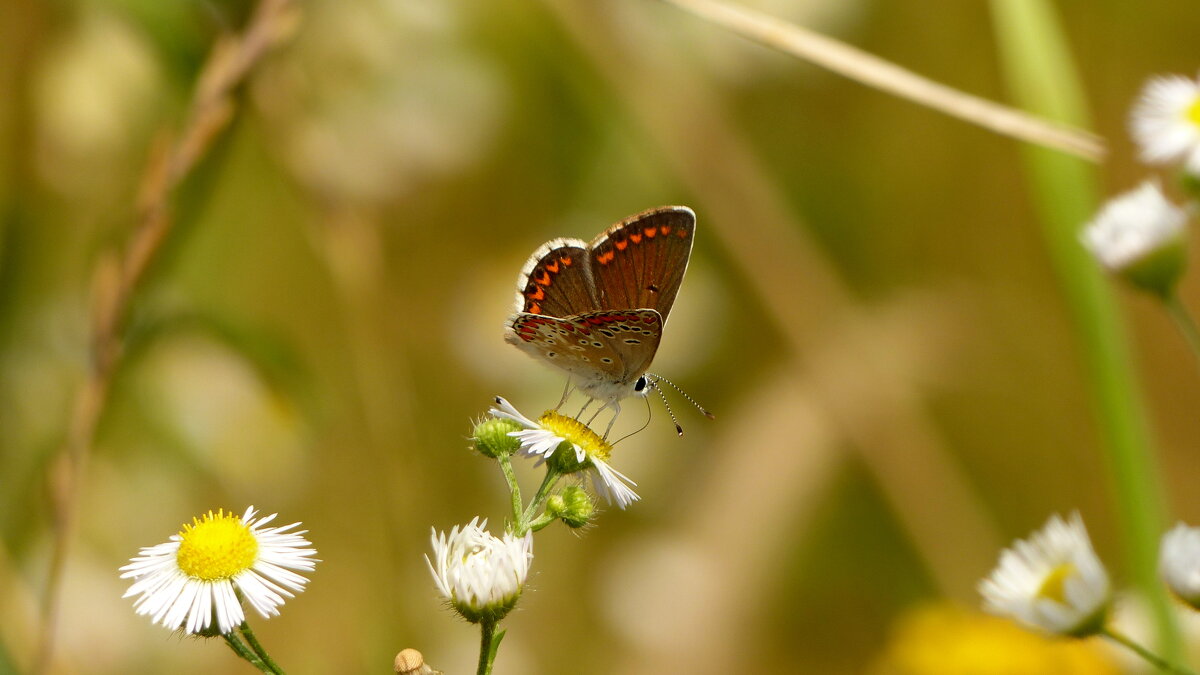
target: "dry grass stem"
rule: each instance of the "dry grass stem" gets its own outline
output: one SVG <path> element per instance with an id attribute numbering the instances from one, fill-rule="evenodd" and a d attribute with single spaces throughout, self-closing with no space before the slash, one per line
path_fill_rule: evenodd
<path id="1" fill-rule="evenodd" d="M 160 142 L 152 153 L 139 190 L 137 225 L 122 256 L 101 257 L 92 278 L 92 350 L 90 371 L 75 395 L 64 441 L 58 457 L 51 463 L 49 479 L 55 534 L 43 603 L 40 637 L 31 673 L 45 673 L 53 661 L 65 561 L 75 525 L 88 455 L 93 445 L 96 428 L 107 402 L 109 390 L 121 355 L 121 331 L 134 294 L 171 229 L 170 202 L 176 190 L 232 120 L 235 108 L 233 94 L 257 62 L 296 24 L 290 0 L 262 0 L 241 37 L 221 39 L 214 48 L 200 74 L 186 124 L 174 142 Z"/>
<path id="2" fill-rule="evenodd" d="M 1053 123 L 1012 108 L 951 88 L 841 42 L 764 14 L 714 0 L 663 0 L 688 12 L 770 47 L 798 57 L 858 82 L 909 100 L 1003 135 L 1068 153 L 1093 162 L 1099 162 L 1107 153 L 1102 139 L 1086 131 Z"/>

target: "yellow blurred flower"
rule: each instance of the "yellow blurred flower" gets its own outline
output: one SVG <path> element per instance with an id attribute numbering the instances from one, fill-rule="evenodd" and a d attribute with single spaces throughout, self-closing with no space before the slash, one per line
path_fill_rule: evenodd
<path id="1" fill-rule="evenodd" d="M 950 604 L 936 604 L 917 608 L 900 617 L 894 626 L 891 638 L 869 673 L 876 675 L 1115 675 L 1120 671 L 1095 641 L 1063 639 L 1044 636 L 1022 628 L 1010 620 L 967 610 Z"/>

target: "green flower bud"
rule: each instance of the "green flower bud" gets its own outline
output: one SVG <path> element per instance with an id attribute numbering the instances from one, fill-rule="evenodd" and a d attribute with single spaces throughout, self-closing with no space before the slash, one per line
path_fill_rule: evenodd
<path id="1" fill-rule="evenodd" d="M 585 490 L 578 486 L 567 486 L 562 493 L 551 498 L 553 500 L 557 499 L 561 505 L 553 514 L 559 518 L 569 527 L 575 529 L 580 528 L 588 524 L 594 515 L 595 509 L 591 496 Z M 547 511 L 552 510 L 548 505 Z"/>
<path id="2" fill-rule="evenodd" d="M 488 418 L 478 423 L 474 428 L 473 437 L 475 448 L 482 454 L 488 457 L 494 458 L 512 455 L 520 446 L 520 440 L 508 435 L 510 432 L 522 430 L 521 426 L 512 421 L 496 418 Z"/>

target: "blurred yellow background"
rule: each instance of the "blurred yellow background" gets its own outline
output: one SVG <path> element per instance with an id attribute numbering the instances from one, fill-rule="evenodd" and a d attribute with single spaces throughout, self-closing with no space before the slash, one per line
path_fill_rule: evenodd
<path id="1" fill-rule="evenodd" d="M 557 403 L 563 379 L 501 341 L 518 271 L 536 246 L 557 235 L 588 239 L 619 218 L 656 205 L 689 204 L 698 214 L 697 246 L 653 370 L 674 380 L 718 416 L 710 423 L 676 397 L 682 439 L 656 400 L 649 428 L 617 445 L 612 464 L 635 479 L 643 501 L 577 534 L 555 525 L 537 535 L 531 588 L 509 618 L 495 673 L 913 673 L 891 657 L 913 611 L 933 601 L 977 608 L 975 586 L 1008 540 L 1037 528 L 1050 513 L 1080 509 L 1119 587 L 1126 584 L 1114 510 L 1074 335 L 1034 219 L 1017 143 L 837 77 L 650 0 L 554 0 L 483 3 L 454 0 L 307 0 L 292 34 L 251 73 L 232 124 L 173 199 L 174 228 L 132 305 L 123 357 L 86 469 L 80 516 L 65 570 L 57 673 L 248 672 L 220 642 L 178 638 L 134 613 L 116 568 L 206 510 L 257 508 L 305 525 L 321 559 L 308 589 L 272 620 L 251 619 L 266 648 L 292 673 L 385 672 L 398 649 L 415 646 L 447 674 L 473 671 L 479 632 L 442 608 L 423 559 L 431 533 L 482 515 L 500 524 L 508 498 L 498 468 L 467 450 L 471 424 L 499 394 L 533 415 Z M 89 288 L 97 262 L 128 242 L 151 145 L 181 124 L 199 70 L 215 36 L 246 21 L 241 3 L 140 0 L 9 0 L 0 25 L 0 672 L 30 666 L 53 535 L 48 483 L 88 361 Z M 1111 192 L 1143 179 L 1124 128 L 1128 106 L 1148 75 L 1195 72 L 1199 9 L 1180 3 L 1058 2 L 1099 131 L 1111 147 L 1101 171 Z M 1005 101 L 986 2 L 748 1 L 744 3 L 843 40 L 958 89 Z M 1185 345 L 1153 303 L 1121 291 L 1173 519 L 1200 521 L 1194 486 L 1200 381 Z M 648 415 L 640 402 L 627 403 L 617 431 L 634 431 Z M 1188 278 L 1182 295 L 1195 305 L 1200 289 Z"/>

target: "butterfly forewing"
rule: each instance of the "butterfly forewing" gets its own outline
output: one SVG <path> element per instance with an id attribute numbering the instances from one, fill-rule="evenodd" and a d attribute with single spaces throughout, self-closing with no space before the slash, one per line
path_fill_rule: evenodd
<path id="1" fill-rule="evenodd" d="M 589 244 L 592 277 L 599 309 L 656 309 L 665 321 L 674 302 L 690 257 L 694 235 L 695 216 L 690 208 L 679 206 L 654 209 L 632 216 L 608 229 Z"/>
<path id="2" fill-rule="evenodd" d="M 598 307 L 589 265 L 589 254 L 586 243 L 577 239 L 555 239 L 542 246 L 528 260 L 519 277 L 515 308 L 517 312 L 563 317 L 593 311 Z"/>
<path id="3" fill-rule="evenodd" d="M 516 314 L 511 323 L 507 340 L 526 351 L 574 375 L 593 379 L 598 372 L 613 383 L 630 383 L 644 372 L 656 352 L 662 331 L 662 317 L 656 310 L 623 310 L 591 312 L 563 318 L 527 313 Z"/>

